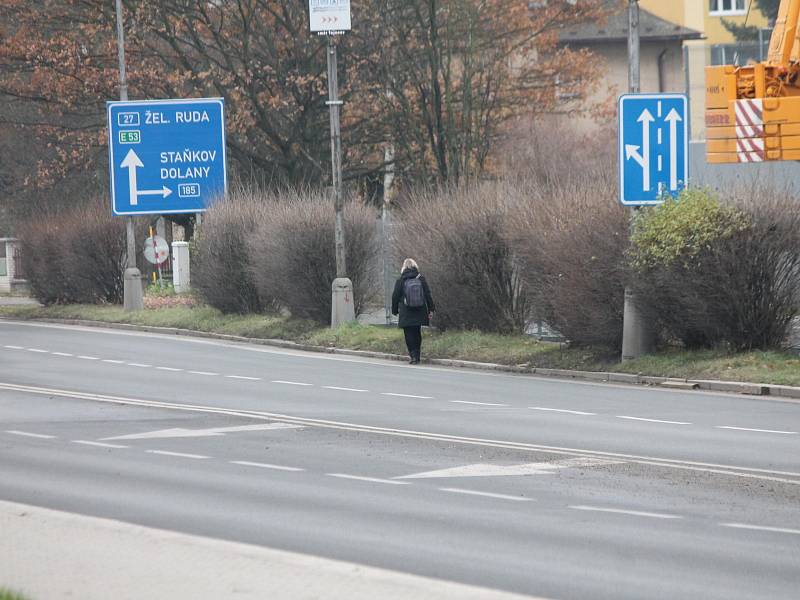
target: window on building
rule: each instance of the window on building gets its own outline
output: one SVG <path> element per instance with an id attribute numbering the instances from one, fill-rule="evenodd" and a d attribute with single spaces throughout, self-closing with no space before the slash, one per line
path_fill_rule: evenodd
<path id="1" fill-rule="evenodd" d="M 747 0 L 709 0 L 709 13 L 712 15 L 726 16 L 731 15 L 744 15 L 747 11 Z"/>
<path id="2" fill-rule="evenodd" d="M 0 241 L 0 276 L 5 277 L 8 275 L 7 262 L 7 254 L 6 250 L 7 246 L 5 241 Z"/>

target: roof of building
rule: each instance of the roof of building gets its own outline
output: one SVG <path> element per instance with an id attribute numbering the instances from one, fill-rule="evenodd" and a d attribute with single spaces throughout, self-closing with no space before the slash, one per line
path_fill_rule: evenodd
<path id="1" fill-rule="evenodd" d="M 611 43 L 627 41 L 628 33 L 628 7 L 617 0 L 608 0 L 609 5 L 620 8 L 612 13 L 606 20 L 599 22 L 587 22 L 564 28 L 560 34 L 559 39 L 560 43 Z M 671 22 L 661 18 L 645 10 L 640 9 L 640 37 L 642 41 L 678 41 L 704 38 L 703 33 Z"/>

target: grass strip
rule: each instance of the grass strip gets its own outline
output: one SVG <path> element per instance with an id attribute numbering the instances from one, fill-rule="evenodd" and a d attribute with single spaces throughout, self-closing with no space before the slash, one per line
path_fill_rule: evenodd
<path id="1" fill-rule="evenodd" d="M 635 360 L 620 363 L 618 354 L 602 348 L 572 348 L 562 344 L 542 342 L 525 335 L 503 335 L 469 331 L 428 332 L 423 335 L 423 355 L 429 358 L 445 358 L 510 365 L 592 371 L 605 371 L 693 379 L 706 379 L 800 386 L 800 357 L 789 352 L 771 351 L 754 351 L 732 354 L 719 350 L 688 351 L 672 349 Z M 164 307 L 130 313 L 117 306 L 70 305 L 43 307 L 0 307 L 0 316 L 21 319 L 57 318 L 168 327 L 236 335 L 246 337 L 290 340 L 319 346 L 374 351 L 406 355 L 402 332 L 398 329 L 351 323 L 333 329 L 321 327 L 311 321 L 271 315 L 225 315 L 210 307 Z"/>

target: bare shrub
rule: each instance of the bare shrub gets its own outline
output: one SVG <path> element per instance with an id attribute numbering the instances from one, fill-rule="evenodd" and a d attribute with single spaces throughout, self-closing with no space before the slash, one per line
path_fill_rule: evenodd
<path id="1" fill-rule="evenodd" d="M 515 147 L 507 156 L 508 174 L 523 191 L 516 219 L 510 222 L 508 234 L 515 252 L 524 268 L 522 272 L 530 289 L 535 292 L 536 314 L 575 344 L 600 345 L 616 348 L 621 347 L 624 291 L 626 277 L 625 254 L 628 242 L 628 215 L 618 202 L 613 151 L 601 143 L 602 135 L 589 138 L 581 135 L 562 120 L 552 120 L 534 125 L 530 144 Z"/>
<path id="2" fill-rule="evenodd" d="M 467 188 L 452 188 L 413 194 L 403 203 L 398 212 L 399 221 L 393 231 L 396 256 L 415 258 L 430 284 L 437 308 L 436 325 L 441 328 L 460 328 L 499 332 L 523 332 L 530 318 L 531 298 L 505 233 L 511 208 L 517 204 L 512 200 L 516 188 L 500 183 L 491 183 Z"/>
<path id="3" fill-rule="evenodd" d="M 660 324 L 667 336 L 679 339 L 688 347 L 710 347 L 724 345 L 734 350 L 776 348 L 785 342 L 792 322 L 800 310 L 800 213 L 797 209 L 797 201 L 784 192 L 753 184 L 721 200 L 707 192 L 697 191 L 686 193 L 678 200 L 647 211 L 638 219 L 630 260 L 640 276 L 632 281 L 651 319 Z"/>
<path id="4" fill-rule="evenodd" d="M 201 229 L 193 245 L 192 266 L 192 285 L 202 299 L 210 305 L 226 313 L 240 313 L 260 312 L 271 303 L 269 298 L 262 298 L 258 291 L 253 276 L 251 257 L 248 252 L 248 240 L 264 216 L 266 209 L 264 199 L 255 192 L 240 188 L 227 198 L 216 203 L 207 212 Z"/>
<path id="5" fill-rule="evenodd" d="M 329 323 L 331 315 L 331 287 L 336 275 L 335 253 L 334 212 L 330 198 L 321 192 L 308 190 L 283 190 L 264 197 L 265 207 L 249 246 L 252 276 L 261 297 L 273 299 L 278 306 L 288 309 L 293 316 L 312 319 L 320 323 Z M 367 302 L 373 299 L 377 289 L 376 257 L 378 253 L 377 225 L 374 210 L 354 201 L 345 203 L 345 229 L 347 274 L 353 283 L 355 311 L 359 314 Z"/>
<path id="6" fill-rule="evenodd" d="M 126 257 L 125 221 L 121 218 L 113 216 L 105 200 L 97 199 L 73 209 L 38 216 L 22 223 L 18 231 L 22 248 L 23 264 L 33 295 L 43 304 L 88 303 L 121 303 L 123 299 L 124 283 L 123 279 Z M 143 227 L 139 226 L 139 233 L 143 233 Z"/>

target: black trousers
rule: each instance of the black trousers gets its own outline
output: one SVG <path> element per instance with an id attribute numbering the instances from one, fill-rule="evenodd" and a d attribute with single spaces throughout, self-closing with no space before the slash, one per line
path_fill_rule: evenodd
<path id="1" fill-rule="evenodd" d="M 409 357 L 419 359 L 421 350 L 422 339 L 421 328 L 420 326 L 403 327 L 406 346 L 408 347 Z"/>

